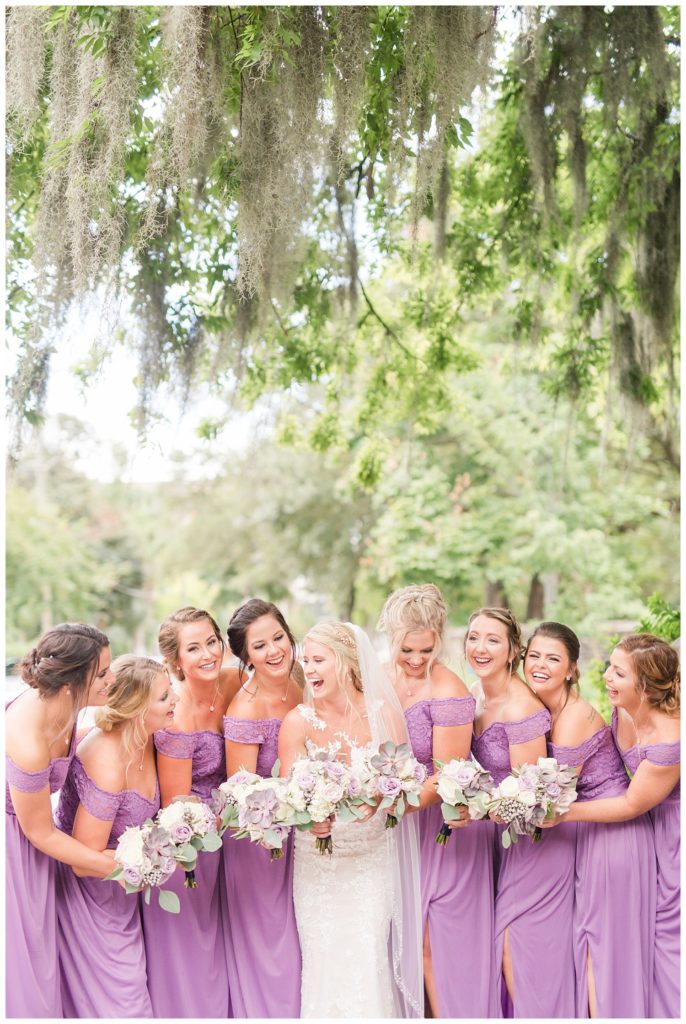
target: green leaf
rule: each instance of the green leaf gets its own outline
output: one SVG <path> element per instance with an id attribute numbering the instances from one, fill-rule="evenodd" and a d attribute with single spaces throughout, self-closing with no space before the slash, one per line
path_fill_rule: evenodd
<path id="1" fill-rule="evenodd" d="M 171 913 L 180 913 L 180 903 L 178 895 L 174 891 L 160 889 L 158 898 L 160 907 L 164 910 Z"/>
<path id="2" fill-rule="evenodd" d="M 109 875 L 105 876 L 104 880 L 115 880 L 121 877 L 123 874 L 124 869 L 121 867 L 116 867 Z"/>
<path id="3" fill-rule="evenodd" d="M 502 834 L 502 845 L 504 849 L 508 849 L 511 845 L 511 839 L 510 835 L 509 830 L 505 830 Z"/>
<path id="4" fill-rule="evenodd" d="M 146 905 L 150 905 L 151 895 L 151 886 L 146 886 L 143 894 Z"/>
<path id="5" fill-rule="evenodd" d="M 198 855 L 196 849 L 190 842 L 183 844 L 177 848 L 177 855 L 178 859 L 186 861 L 194 861 Z"/>
<path id="6" fill-rule="evenodd" d="M 441 811 L 445 821 L 451 821 L 458 820 L 460 816 L 459 811 L 449 804 L 442 802 L 441 805 Z"/>
<path id="7" fill-rule="evenodd" d="M 207 852 L 214 852 L 222 847 L 222 841 L 220 836 L 215 832 L 208 832 L 203 839 L 203 849 Z"/>
<path id="8" fill-rule="evenodd" d="M 280 761 L 277 757 L 277 760 L 275 761 L 271 771 L 271 777 L 275 778 L 279 778 L 280 766 Z"/>

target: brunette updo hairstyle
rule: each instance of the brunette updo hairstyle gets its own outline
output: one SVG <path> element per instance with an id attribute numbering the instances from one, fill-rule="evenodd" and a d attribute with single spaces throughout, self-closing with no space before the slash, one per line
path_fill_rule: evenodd
<path id="1" fill-rule="evenodd" d="M 680 711 L 680 665 L 678 653 L 669 643 L 649 633 L 629 634 L 621 640 L 615 649 L 625 651 L 630 657 L 636 677 L 636 688 L 653 707 L 668 714 Z"/>
<path id="2" fill-rule="evenodd" d="M 443 636 L 447 619 L 447 607 L 440 591 L 434 584 L 407 586 L 396 591 L 387 599 L 382 610 L 377 628 L 385 630 L 390 642 L 392 659 L 395 664 L 406 633 L 414 631 L 430 631 L 434 634 L 435 643 L 431 658 L 427 664 L 426 673 L 428 678 L 434 662 L 441 657 L 443 645 Z"/>
<path id="3" fill-rule="evenodd" d="M 356 639 L 353 633 L 345 623 L 333 621 L 319 623 L 310 629 L 303 640 L 303 644 L 308 640 L 319 644 L 330 649 L 334 655 L 337 676 L 341 684 L 347 678 L 359 692 L 363 692 Z"/>
<path id="4" fill-rule="evenodd" d="M 579 684 L 580 674 L 578 666 L 578 661 L 580 653 L 580 642 L 574 631 L 564 624 L 552 621 L 544 621 L 535 628 L 528 640 L 523 656 L 525 660 L 531 643 L 537 635 L 556 640 L 564 646 L 570 660 L 574 667 L 571 671 L 571 678 L 568 682 L 568 689 Z"/>
<path id="5" fill-rule="evenodd" d="M 116 728 L 121 730 L 124 750 L 129 757 L 126 768 L 127 773 L 136 750 L 141 748 L 149 738 L 143 724 L 143 719 L 151 704 L 153 685 L 159 674 L 168 678 L 168 672 L 165 666 L 156 660 L 147 657 L 125 654 L 114 660 L 110 666 L 115 679 L 108 689 L 107 704 L 95 712 L 95 724 L 104 732 L 110 732 Z"/>
<path id="6" fill-rule="evenodd" d="M 65 685 L 70 687 L 74 708 L 80 708 L 97 671 L 101 651 L 109 645 L 109 639 L 102 631 L 90 625 L 81 623 L 61 623 L 43 634 L 37 644 L 19 663 L 21 678 L 31 687 L 36 689 L 43 699 L 56 695 Z"/>
<path id="7" fill-rule="evenodd" d="M 185 678 L 184 673 L 177 664 L 179 649 L 178 638 L 181 626 L 206 619 L 210 624 L 223 650 L 225 645 L 218 624 L 208 611 L 191 606 L 187 606 L 171 614 L 162 622 L 158 634 L 158 646 L 167 668 L 181 681 Z"/>
<path id="8" fill-rule="evenodd" d="M 465 635 L 465 646 L 471 623 L 479 616 L 485 616 L 500 622 L 506 626 L 510 652 L 510 672 L 515 673 L 520 663 L 522 652 L 522 639 L 521 628 L 515 616 L 509 609 L 497 607 L 483 607 L 473 612 L 469 618 Z"/>

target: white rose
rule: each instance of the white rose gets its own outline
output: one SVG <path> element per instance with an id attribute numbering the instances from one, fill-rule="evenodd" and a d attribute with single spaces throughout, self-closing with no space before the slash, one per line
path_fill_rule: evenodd
<path id="1" fill-rule="evenodd" d="M 126 865 L 140 865 L 143 859 L 143 836 L 140 830 L 136 827 L 130 827 L 123 832 L 119 839 L 116 851 L 116 860 L 119 864 Z"/>
<path id="2" fill-rule="evenodd" d="M 556 758 L 543 757 L 539 757 L 537 763 L 538 767 L 544 770 L 557 771 L 558 765 Z"/>
<path id="3" fill-rule="evenodd" d="M 536 803 L 536 797 L 534 793 L 530 791 L 523 791 L 519 793 L 519 799 L 522 804 L 529 807 L 533 807 Z"/>
<path id="4" fill-rule="evenodd" d="M 160 811 L 157 819 L 159 824 L 170 831 L 172 827 L 184 821 L 184 803 L 178 802 L 172 804 Z"/>
<path id="5" fill-rule="evenodd" d="M 453 805 L 455 800 L 457 787 L 451 779 L 442 776 L 439 780 L 437 787 L 437 791 L 442 800 L 447 803 Z"/>
<path id="6" fill-rule="evenodd" d="M 504 779 L 499 785 L 498 790 L 498 795 L 507 798 L 517 797 L 520 792 L 519 784 L 517 779 L 511 776 Z"/>

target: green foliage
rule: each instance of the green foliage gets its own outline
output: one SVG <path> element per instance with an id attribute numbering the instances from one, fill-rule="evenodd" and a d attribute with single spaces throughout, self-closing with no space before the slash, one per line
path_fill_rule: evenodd
<path id="1" fill-rule="evenodd" d="M 680 612 L 678 608 L 672 605 L 657 593 L 653 593 L 647 600 L 648 614 L 641 619 L 636 628 L 636 632 L 649 632 L 671 643 L 680 637 Z"/>

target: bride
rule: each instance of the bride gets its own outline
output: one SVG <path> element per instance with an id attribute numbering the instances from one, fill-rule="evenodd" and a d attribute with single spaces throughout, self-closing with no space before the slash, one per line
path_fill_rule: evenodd
<path id="1" fill-rule="evenodd" d="M 321 823 L 309 832 L 296 832 L 294 867 L 294 903 L 302 953 L 302 1017 L 386 1018 L 423 1016 L 418 836 L 413 816 L 403 819 L 397 829 L 385 830 L 385 814 L 370 811 L 365 819 L 346 823 Z M 371 746 L 375 751 L 383 741 L 408 742 L 405 721 L 397 696 L 386 678 L 366 634 L 358 626 L 335 622 L 316 625 L 304 638 L 305 702 L 285 716 L 278 741 L 282 775 L 287 775 L 295 759 L 323 749 L 335 749 L 338 758 L 349 761 L 351 748 Z M 316 849 L 315 838 L 332 833 L 333 855 L 322 854 Z"/>

